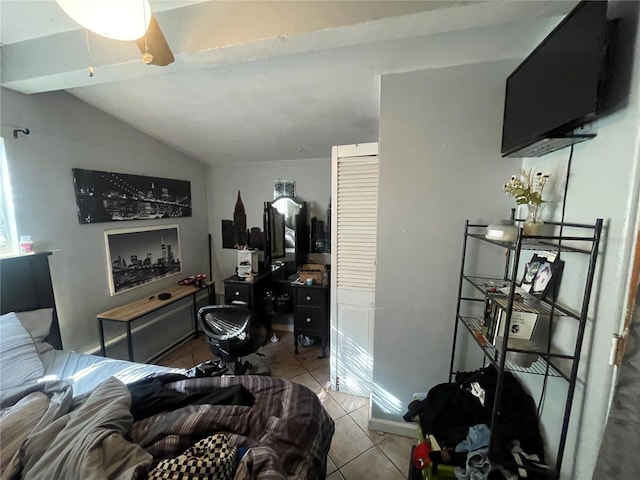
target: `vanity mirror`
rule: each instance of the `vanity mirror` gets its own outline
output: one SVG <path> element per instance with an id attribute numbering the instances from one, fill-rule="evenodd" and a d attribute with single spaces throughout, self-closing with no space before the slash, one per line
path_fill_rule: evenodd
<path id="1" fill-rule="evenodd" d="M 284 222 L 284 236 L 285 260 L 295 260 L 296 266 L 305 263 L 305 257 L 308 252 L 308 238 L 307 211 L 306 202 L 298 200 L 297 198 L 289 196 L 281 196 L 269 203 L 283 216 Z"/>

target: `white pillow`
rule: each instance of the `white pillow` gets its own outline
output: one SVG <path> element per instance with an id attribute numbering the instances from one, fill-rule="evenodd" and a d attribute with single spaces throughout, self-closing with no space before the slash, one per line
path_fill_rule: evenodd
<path id="1" fill-rule="evenodd" d="M 30 311 L 16 312 L 15 313 L 19 320 L 30 334 L 35 342 L 40 342 L 44 340 L 49 333 L 53 318 L 53 308 L 46 308 L 44 309 L 34 310 Z"/>
<path id="2" fill-rule="evenodd" d="M 14 313 L 12 312 L 0 316 L 0 390 L 4 390 L 34 381 L 42 377 L 44 373 L 44 367 L 41 361 L 31 336 Z"/>

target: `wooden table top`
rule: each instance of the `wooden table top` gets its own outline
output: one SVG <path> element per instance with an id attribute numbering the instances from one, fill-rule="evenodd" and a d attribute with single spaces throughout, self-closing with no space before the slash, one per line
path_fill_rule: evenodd
<path id="1" fill-rule="evenodd" d="M 190 285 L 173 285 L 155 294 L 129 303 L 98 314 L 96 318 L 125 322 L 130 322 L 138 318 L 179 300 L 185 298 L 213 285 L 214 281 L 207 281 L 202 288 Z M 159 293 L 170 293 L 171 297 L 166 300 L 161 300 L 157 297 Z"/>

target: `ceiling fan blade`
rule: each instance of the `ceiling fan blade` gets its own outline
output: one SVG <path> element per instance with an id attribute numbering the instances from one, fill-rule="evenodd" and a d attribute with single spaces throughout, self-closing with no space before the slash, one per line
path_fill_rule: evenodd
<path id="1" fill-rule="evenodd" d="M 173 54 L 156 20 L 155 15 L 152 15 L 150 21 L 149 27 L 145 36 L 139 38 L 136 42 L 142 54 L 149 53 L 153 56 L 153 60 L 149 63 L 159 66 L 165 66 L 171 64 L 175 59 Z"/>

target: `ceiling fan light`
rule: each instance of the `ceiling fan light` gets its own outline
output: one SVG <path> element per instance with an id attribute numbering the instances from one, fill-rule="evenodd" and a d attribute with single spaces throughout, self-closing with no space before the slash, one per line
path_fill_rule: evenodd
<path id="1" fill-rule="evenodd" d="M 60 7 L 74 20 L 84 27 L 97 34 L 109 38 L 119 40 L 135 40 L 142 37 L 148 28 L 151 17 L 151 10 L 148 0 L 56 0 Z"/>

